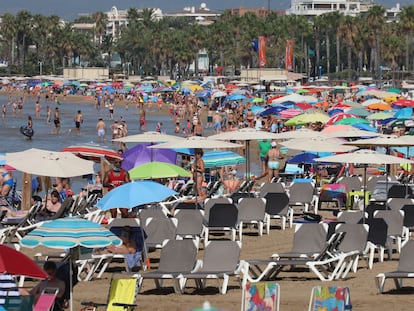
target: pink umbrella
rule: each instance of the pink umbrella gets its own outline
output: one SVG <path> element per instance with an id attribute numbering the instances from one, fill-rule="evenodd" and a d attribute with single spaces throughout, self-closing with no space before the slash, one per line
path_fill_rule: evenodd
<path id="1" fill-rule="evenodd" d="M 352 114 L 346 113 L 338 113 L 331 117 L 325 124 L 326 125 L 332 125 L 339 121 L 343 119 L 349 118 L 353 118 L 358 117 Z"/>
<path id="2" fill-rule="evenodd" d="M 285 110 L 284 110 L 279 113 L 280 116 L 284 118 L 291 118 L 300 114 L 303 113 L 303 110 L 290 108 Z"/>

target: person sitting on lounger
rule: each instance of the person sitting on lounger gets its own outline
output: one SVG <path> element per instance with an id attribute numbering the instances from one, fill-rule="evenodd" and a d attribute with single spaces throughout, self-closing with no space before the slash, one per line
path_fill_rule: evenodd
<path id="1" fill-rule="evenodd" d="M 62 298 L 65 292 L 65 282 L 57 278 L 57 267 L 55 262 L 51 261 L 46 261 L 43 266 L 43 268 L 48 275 L 48 279 L 42 281 L 30 291 L 30 294 L 37 300 L 42 292 L 46 288 L 57 288 L 58 292 L 56 298 L 59 299 Z M 55 304 L 54 311 L 59 310 L 63 310 L 63 306 L 59 305 L 58 300 L 57 300 Z"/>
<path id="2" fill-rule="evenodd" d="M 135 254 L 137 251 L 137 247 L 136 242 L 132 239 L 131 238 L 131 228 L 128 226 L 124 226 L 120 234 L 120 238 L 122 241 L 122 245 L 118 246 L 111 245 L 105 248 L 98 251 L 97 252 L 97 253 L 102 254 L 114 253 L 115 254 Z"/>

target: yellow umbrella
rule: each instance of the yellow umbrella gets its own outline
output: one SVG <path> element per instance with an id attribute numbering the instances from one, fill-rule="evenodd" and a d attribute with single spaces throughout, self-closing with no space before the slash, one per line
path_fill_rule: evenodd
<path id="1" fill-rule="evenodd" d="M 193 91 L 199 91 L 203 90 L 203 86 L 202 88 L 200 85 L 189 85 L 185 87 Z"/>
<path id="2" fill-rule="evenodd" d="M 311 123 L 320 122 L 325 123 L 330 119 L 328 115 L 322 113 L 316 112 L 312 113 L 306 113 L 296 116 L 285 122 L 285 125 L 289 126 L 300 125 Z"/>

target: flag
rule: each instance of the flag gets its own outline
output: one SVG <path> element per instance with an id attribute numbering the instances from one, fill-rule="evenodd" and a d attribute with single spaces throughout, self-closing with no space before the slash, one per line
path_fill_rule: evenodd
<path id="1" fill-rule="evenodd" d="M 256 39 L 252 40 L 251 43 L 252 47 L 255 52 L 258 52 L 259 48 L 258 44 L 258 40 Z"/>
<path id="2" fill-rule="evenodd" d="M 259 62 L 259 67 L 265 67 L 266 65 L 266 38 L 263 36 L 259 36 L 258 41 Z"/>
<path id="3" fill-rule="evenodd" d="M 315 56 L 315 51 L 310 48 L 308 48 L 308 56 L 310 57 Z"/>
<path id="4" fill-rule="evenodd" d="M 293 71 L 293 56 L 294 44 L 294 40 L 286 40 L 286 44 L 285 59 L 286 71 Z"/>

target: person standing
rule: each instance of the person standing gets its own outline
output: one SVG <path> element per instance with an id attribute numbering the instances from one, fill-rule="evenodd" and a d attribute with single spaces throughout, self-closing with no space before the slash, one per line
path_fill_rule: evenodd
<path id="1" fill-rule="evenodd" d="M 52 116 L 52 111 L 50 107 L 51 106 L 47 106 L 47 110 L 46 121 L 47 125 L 50 125 Z"/>
<path id="2" fill-rule="evenodd" d="M 202 158 L 203 154 L 204 154 L 202 149 L 200 148 L 196 148 L 194 152 L 195 152 L 195 159 L 191 166 L 191 170 L 193 174 L 193 178 L 195 183 L 197 196 L 200 197 L 202 194 L 202 185 L 204 181 L 204 175 L 205 167 L 204 162 Z"/>
<path id="3" fill-rule="evenodd" d="M 75 126 L 76 130 L 78 135 L 80 135 L 80 127 L 82 122 L 83 124 L 83 116 L 81 110 L 78 110 L 77 113 L 74 118 Z"/>
<path id="4" fill-rule="evenodd" d="M 96 127 L 98 139 L 98 143 L 101 143 L 101 139 L 102 137 L 103 143 L 106 143 L 106 137 L 105 135 L 106 125 L 102 118 L 99 118 L 98 123 L 97 121 Z"/>
<path id="5" fill-rule="evenodd" d="M 280 160 L 284 158 L 283 157 L 280 153 L 279 149 L 277 147 L 277 143 L 273 141 L 272 143 L 271 141 L 271 149 L 269 150 L 267 154 L 268 164 L 268 181 L 271 182 L 274 176 L 275 177 L 279 177 L 280 164 Z"/>
<path id="6" fill-rule="evenodd" d="M 262 140 L 258 142 L 258 147 L 260 154 L 259 153 L 262 166 L 262 175 L 265 175 L 267 170 L 267 154 L 268 152 L 271 148 L 271 142 L 268 140 Z"/>
<path id="7" fill-rule="evenodd" d="M 60 123 L 60 114 L 59 109 L 57 106 L 55 109 L 54 116 L 55 132 L 57 134 L 59 134 L 61 126 Z"/>
<path id="8" fill-rule="evenodd" d="M 108 192 L 115 188 L 122 185 L 122 184 L 130 182 L 130 178 L 129 173 L 125 170 L 121 168 L 122 160 L 116 160 L 113 165 L 113 166 L 105 175 L 103 185 L 104 187 L 108 187 Z M 128 218 L 128 208 L 120 208 L 121 216 L 123 218 Z M 112 208 L 114 209 L 110 209 L 111 217 L 116 219 L 117 215 L 117 208 Z"/>
<path id="9" fill-rule="evenodd" d="M 35 116 L 36 118 L 40 118 L 41 116 L 41 106 L 40 101 L 36 101 L 35 108 Z"/>
<path id="10" fill-rule="evenodd" d="M 33 131 L 33 121 L 31 116 L 29 114 L 28 118 L 27 131 L 32 134 L 29 137 L 28 135 L 28 140 L 31 140 L 34 132 Z"/>

